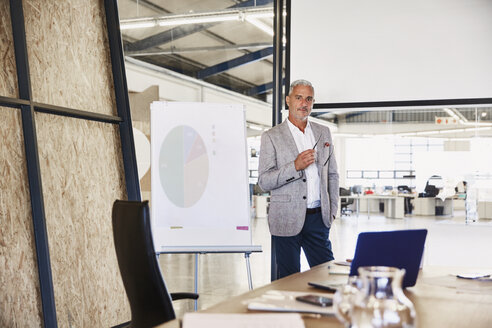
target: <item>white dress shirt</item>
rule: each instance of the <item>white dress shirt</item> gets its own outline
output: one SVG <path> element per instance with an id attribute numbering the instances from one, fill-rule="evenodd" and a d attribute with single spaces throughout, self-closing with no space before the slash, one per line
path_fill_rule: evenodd
<path id="1" fill-rule="evenodd" d="M 319 174 L 316 162 L 304 169 L 306 177 L 307 183 L 307 208 L 313 208 L 320 207 L 320 181 Z M 308 122 L 304 134 L 300 129 L 294 125 L 287 119 L 289 128 L 294 139 L 299 153 L 309 149 L 313 149 L 315 142 L 315 137 L 311 128 L 309 121 Z"/>

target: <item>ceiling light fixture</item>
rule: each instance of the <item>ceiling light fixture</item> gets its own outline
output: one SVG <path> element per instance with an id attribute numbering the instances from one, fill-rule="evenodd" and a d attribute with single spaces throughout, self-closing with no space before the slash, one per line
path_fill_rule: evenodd
<path id="1" fill-rule="evenodd" d="M 473 131 L 481 131 L 488 130 L 492 129 L 492 127 L 477 127 L 475 128 L 467 128 L 464 130 L 468 132 Z"/>
<path id="2" fill-rule="evenodd" d="M 492 126 L 492 123 L 484 122 L 464 122 L 463 125 L 472 126 Z"/>
<path id="3" fill-rule="evenodd" d="M 439 134 L 439 131 L 438 130 L 435 130 L 431 131 L 420 131 L 415 134 L 417 135 L 428 135 Z"/>
<path id="4" fill-rule="evenodd" d="M 136 29 L 145 28 L 155 27 L 158 24 L 154 21 L 143 21 L 141 22 L 135 21 L 133 22 L 120 24 L 120 30 Z"/>
<path id="5" fill-rule="evenodd" d="M 161 20 L 157 22 L 160 27 L 164 26 L 185 25 L 195 24 L 210 23 L 230 21 L 238 20 L 237 15 L 224 15 L 219 18 L 217 17 L 209 17 L 205 16 L 201 17 L 188 18 L 180 19 L 181 18 Z"/>
<path id="6" fill-rule="evenodd" d="M 165 55 L 169 54 L 192 53 L 200 52 L 217 51 L 240 50 L 260 48 L 271 47 L 271 42 L 266 42 L 262 43 L 238 44 L 227 45 L 196 47 L 186 47 L 180 48 L 172 47 L 160 50 L 143 52 L 144 51 L 126 51 L 125 56 L 135 57 L 142 56 L 146 56 Z"/>
<path id="7" fill-rule="evenodd" d="M 416 132 L 406 132 L 404 133 L 396 133 L 393 135 L 398 136 L 415 136 L 416 134 Z"/>
<path id="8" fill-rule="evenodd" d="M 152 17 L 140 18 L 124 19 L 120 21 L 120 29 L 124 30 L 148 27 L 163 26 L 186 25 L 191 24 L 214 23 L 229 21 L 244 21 L 250 19 L 267 18 L 271 18 L 274 16 L 273 7 L 252 7 L 250 8 L 230 9 L 219 11 L 195 13 L 171 15 Z"/>
<path id="9" fill-rule="evenodd" d="M 464 129 L 451 129 L 447 130 L 439 130 L 439 133 L 441 134 L 456 133 L 463 132 L 466 130 Z"/>

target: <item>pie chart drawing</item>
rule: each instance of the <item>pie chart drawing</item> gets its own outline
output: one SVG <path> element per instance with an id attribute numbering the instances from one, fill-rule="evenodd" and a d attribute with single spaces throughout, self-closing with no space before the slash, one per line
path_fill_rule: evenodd
<path id="1" fill-rule="evenodd" d="M 206 188 L 209 175 L 209 160 L 206 148 L 203 140 L 197 131 L 191 127 L 186 125 L 175 126 L 166 136 L 160 148 L 159 159 L 159 172 L 161 185 L 166 195 L 171 202 L 177 206 L 183 208 L 187 208 L 192 206 L 200 200 Z"/>

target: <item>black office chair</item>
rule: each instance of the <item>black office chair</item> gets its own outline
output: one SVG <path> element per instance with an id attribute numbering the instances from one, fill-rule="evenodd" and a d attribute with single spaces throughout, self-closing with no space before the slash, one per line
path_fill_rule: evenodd
<path id="1" fill-rule="evenodd" d="M 443 182 L 442 183 L 442 178 L 441 176 L 433 175 L 428 180 L 425 187 L 424 192 L 424 193 L 419 194 L 419 197 L 436 197 L 442 188 Z"/>
<path id="2" fill-rule="evenodd" d="M 348 206 L 354 203 L 354 199 L 345 198 L 342 196 L 348 196 L 352 195 L 350 189 L 346 189 L 342 187 L 339 188 L 340 206 L 340 210 L 341 216 L 347 215 L 353 211 Z"/>
<path id="3" fill-rule="evenodd" d="M 412 214 L 413 206 L 410 197 L 405 197 L 404 202 L 404 213 L 407 214 Z M 410 194 L 412 191 L 410 187 L 406 185 L 399 185 L 397 188 L 399 193 L 406 194 Z"/>
<path id="4" fill-rule="evenodd" d="M 112 218 L 114 242 L 119 266 L 124 286 L 131 308 L 131 321 L 116 327 L 129 327 L 138 328 L 153 327 L 176 318 L 172 303 L 172 300 L 185 299 L 197 299 L 198 295 L 194 293 L 175 293 L 169 294 L 159 268 L 152 238 L 150 215 L 148 202 L 128 201 L 117 200 L 113 205 Z"/>

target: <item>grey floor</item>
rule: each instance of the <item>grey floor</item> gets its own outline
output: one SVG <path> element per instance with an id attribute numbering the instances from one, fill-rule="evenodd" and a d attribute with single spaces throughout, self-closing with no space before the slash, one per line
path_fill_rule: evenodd
<path id="1" fill-rule="evenodd" d="M 453 217 L 439 217 L 407 216 L 403 219 L 388 219 L 381 215 L 362 215 L 358 217 L 354 214 L 336 219 L 329 234 L 336 260 L 352 259 L 358 233 L 365 231 L 373 231 L 424 228 L 429 230 L 424 253 L 424 266 L 432 265 L 492 268 L 492 220 L 482 220 L 466 224 L 463 211 L 455 211 Z M 246 261 L 243 254 L 204 254 L 198 256 L 198 291 L 200 295 L 197 309 L 203 309 L 234 296 L 248 291 Z M 170 291 L 194 291 L 195 254 L 166 254 L 160 256 L 159 260 L 164 278 Z M 263 253 L 252 253 L 250 258 L 253 284 L 254 288 L 270 283 L 270 237 L 266 218 L 253 218 L 251 222 L 253 244 L 262 245 Z M 182 300 L 173 302 L 178 317 L 194 309 L 193 301 Z M 301 264 L 303 271 L 309 268 L 304 258 Z"/>

